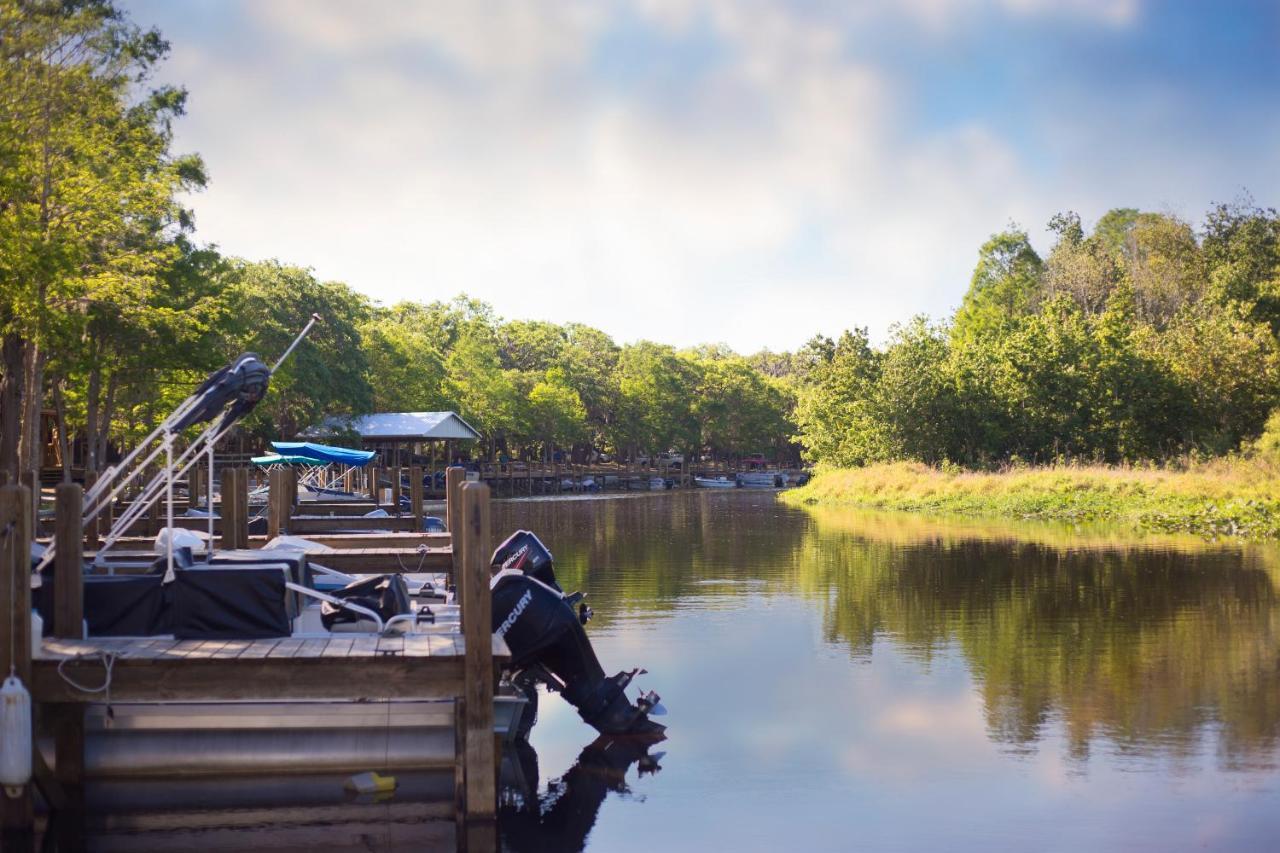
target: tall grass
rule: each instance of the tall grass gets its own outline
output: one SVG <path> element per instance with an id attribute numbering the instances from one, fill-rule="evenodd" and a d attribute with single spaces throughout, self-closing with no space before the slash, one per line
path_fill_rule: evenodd
<path id="1" fill-rule="evenodd" d="M 1129 524 L 1140 529 L 1191 533 L 1209 537 L 1232 536 L 1253 539 L 1280 538 L 1280 456 L 1261 453 L 1165 467 L 1066 465 L 1043 467 L 1017 467 L 997 472 L 978 472 L 937 468 L 915 463 L 888 463 L 853 469 L 822 469 L 807 486 L 784 494 L 787 502 L 854 506 L 935 514 L 1072 521 L 1109 521 Z"/>

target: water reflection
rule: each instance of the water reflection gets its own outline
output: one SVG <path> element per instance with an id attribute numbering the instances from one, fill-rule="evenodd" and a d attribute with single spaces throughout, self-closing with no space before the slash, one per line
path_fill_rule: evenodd
<path id="1" fill-rule="evenodd" d="M 504 753 L 500 781 L 498 820 L 503 849 L 519 853 L 567 853 L 583 850 L 607 794 L 626 796 L 632 792 L 625 779 L 634 764 L 637 777 L 658 773 L 663 753 L 650 751 L 656 741 L 632 738 L 601 737 L 584 748 L 568 771 L 541 787 L 537 752 L 528 743 L 508 745 Z"/>
<path id="2" fill-rule="evenodd" d="M 778 506 L 769 495 L 694 493 L 667 498 L 509 504 L 500 510 L 498 525 L 525 525 L 537 530 L 552 547 L 566 585 L 587 589 L 599 617 L 592 630 L 609 630 L 616 619 L 634 627 L 688 608 L 705 612 L 744 606 L 745 599 L 800 595 L 820 612 L 824 642 L 862 660 L 886 641 L 925 668 L 938 654 L 960 653 L 981 696 L 986 729 L 991 740 L 1015 749 L 1034 746 L 1049 724 L 1061 723 L 1069 755 L 1082 761 L 1100 736 L 1122 753 L 1188 756 L 1209 736 L 1224 768 L 1274 768 L 1280 727 L 1280 608 L 1277 604 L 1277 551 L 1269 547 L 1215 545 L 1190 539 L 1136 539 L 1113 530 L 955 522 L 841 511 L 803 512 Z"/>

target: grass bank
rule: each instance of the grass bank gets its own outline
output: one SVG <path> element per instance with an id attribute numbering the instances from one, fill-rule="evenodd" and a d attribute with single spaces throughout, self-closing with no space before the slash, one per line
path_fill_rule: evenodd
<path id="1" fill-rule="evenodd" d="M 897 463 L 820 471 L 807 486 L 782 494 L 787 503 L 861 507 L 932 514 L 1084 522 L 1116 522 L 1142 530 L 1190 533 L 1204 537 L 1280 538 L 1280 459 L 1231 457 L 1196 465 L 1184 469 L 1095 466 L 1063 466 L 1013 469 L 994 473 L 945 470 L 915 463 Z"/>

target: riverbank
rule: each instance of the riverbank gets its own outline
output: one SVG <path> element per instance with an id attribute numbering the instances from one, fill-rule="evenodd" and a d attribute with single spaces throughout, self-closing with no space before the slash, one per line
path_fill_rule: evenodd
<path id="1" fill-rule="evenodd" d="M 1012 469 L 1000 472 L 949 471 L 916 463 L 896 463 L 820 471 L 808 485 L 782 494 L 782 501 L 795 505 L 849 506 L 933 514 L 1084 522 L 1103 521 L 1125 524 L 1140 530 L 1190 533 L 1204 537 L 1280 538 L 1280 460 L 1258 457 L 1221 459 L 1184 469 L 1078 466 Z"/>

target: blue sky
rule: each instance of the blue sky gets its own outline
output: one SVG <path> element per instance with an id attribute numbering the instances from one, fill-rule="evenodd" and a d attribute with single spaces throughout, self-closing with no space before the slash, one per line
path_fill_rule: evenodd
<path id="1" fill-rule="evenodd" d="M 1259 204 L 1280 206 L 1280 4 L 1130 0 L 873 0 L 845 2 L 619 0 L 441 3 L 306 0 L 127 0 L 134 21 L 159 27 L 173 46 L 160 78 L 190 89 L 189 113 L 178 128 L 178 148 L 203 154 L 213 181 L 193 200 L 200 238 L 231 254 L 301 264 L 381 300 L 449 298 L 462 291 L 491 302 L 503 317 L 588 322 L 624 341 L 647 338 L 678 345 L 723 341 L 742 351 L 795 348 L 814 333 L 867 325 L 878 339 L 915 312 L 946 317 L 963 295 L 981 241 L 1014 220 L 1047 252 L 1046 221 L 1058 210 L 1076 210 L 1089 224 L 1108 209 L 1124 205 L 1171 213 L 1197 224 L 1210 204 L 1250 193 Z"/>

